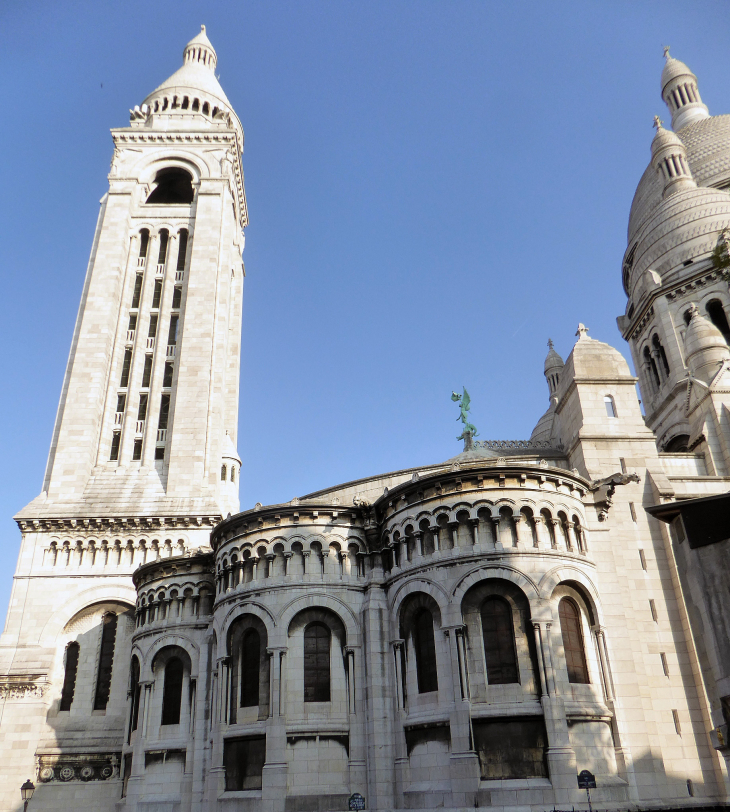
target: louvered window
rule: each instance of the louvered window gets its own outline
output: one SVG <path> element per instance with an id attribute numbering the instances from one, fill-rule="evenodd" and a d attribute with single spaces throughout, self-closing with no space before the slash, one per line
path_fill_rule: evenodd
<path id="1" fill-rule="evenodd" d="M 481 614 L 487 674 L 487 680 L 489 685 L 519 683 L 519 673 L 516 655 L 512 611 L 511 606 L 503 599 L 495 597 L 486 600 L 482 605 Z"/>
<path id="2" fill-rule="evenodd" d="M 559 616 L 569 682 L 585 684 L 589 683 L 587 664 L 585 654 L 580 612 L 576 604 L 570 598 L 563 598 L 559 605 Z"/>
<path id="3" fill-rule="evenodd" d="M 117 616 L 112 613 L 106 613 L 102 621 L 102 633 L 97 676 L 94 710 L 105 710 L 109 699 L 111 683 L 117 624 Z"/>
<path id="4" fill-rule="evenodd" d="M 59 710 L 64 711 L 70 710 L 74 696 L 80 648 L 79 643 L 75 642 L 70 642 L 66 650 L 64 680 Z"/>
<path id="5" fill-rule="evenodd" d="M 306 627 L 304 634 L 304 702 L 330 702 L 330 640 L 331 636 L 329 628 L 323 623 L 315 622 Z"/>

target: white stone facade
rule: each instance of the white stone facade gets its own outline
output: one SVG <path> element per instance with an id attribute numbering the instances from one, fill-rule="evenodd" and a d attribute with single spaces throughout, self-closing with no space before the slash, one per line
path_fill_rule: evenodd
<path id="1" fill-rule="evenodd" d="M 246 212 L 241 161 L 243 130 L 215 77 L 216 55 L 203 30 L 185 49 L 184 66 L 131 113 L 131 127 L 113 131 L 115 152 L 92 252 L 42 494 L 17 516 L 23 537 L 7 623 L 0 645 L 0 739 L 5 765 L 1 808 L 18 809 L 19 785 L 30 775 L 37 786 L 32 809 L 289 812 L 342 811 L 357 792 L 370 810 L 485 807 L 538 810 L 587 806 L 575 774 L 585 768 L 596 774 L 593 801 L 600 809 L 714 807 L 728 801 L 727 767 L 709 735 L 722 721 L 722 699 L 711 680 L 681 586 L 670 533 L 643 507 L 727 490 L 730 443 L 728 422 L 730 353 L 721 332 L 693 308 L 685 325 L 683 303 L 699 287 L 730 303 L 718 237 L 730 218 L 730 195 L 696 178 L 684 132 L 711 123 L 687 66 L 670 64 L 662 89 L 685 126 L 678 137 L 660 128 L 653 149 L 653 174 L 672 164 L 657 192 L 652 174 L 636 193 L 625 274 L 629 305 L 621 322 L 640 368 L 646 335 L 658 332 L 669 369 L 650 397 L 645 421 L 627 363 L 617 350 L 589 337 L 584 326 L 565 364 L 552 348 L 544 365 L 551 403 L 528 442 L 482 442 L 443 463 L 357 480 L 277 505 L 237 513 L 240 460 L 235 447 L 243 269 L 240 261 Z M 693 451 L 658 451 L 682 433 Z M 703 223 L 683 237 L 687 216 Z M 654 365 L 665 361 L 649 338 Z M 730 162 L 730 136 L 721 137 Z"/>

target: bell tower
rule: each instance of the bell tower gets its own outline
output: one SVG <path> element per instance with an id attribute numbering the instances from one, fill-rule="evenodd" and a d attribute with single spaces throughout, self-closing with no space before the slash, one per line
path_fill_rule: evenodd
<path id="1" fill-rule="evenodd" d="M 208 544 L 211 527 L 239 509 L 238 484 L 241 461 L 236 447 L 243 282 L 243 230 L 248 221 L 242 169 L 243 129 L 215 74 L 217 57 L 204 29 L 184 49 L 182 67 L 130 111 L 129 126 L 112 130 L 114 153 L 93 239 L 41 494 L 15 516 L 23 535 L 5 630 L 0 641 L 0 701 L 14 700 L 3 709 L 6 736 L 21 722 L 31 740 L 9 767 L 13 792 L 39 763 L 39 777 L 56 775 L 59 748 L 81 753 L 86 763 L 114 771 L 123 734 L 129 667 L 125 646 L 134 627 L 135 592 L 130 574 L 142 563 L 174 556 Z M 74 656 L 78 687 L 74 697 L 65 692 L 63 674 Z M 186 593 L 180 597 L 193 607 L 200 598 Z M 0 789 L 0 806 L 11 805 Z"/>

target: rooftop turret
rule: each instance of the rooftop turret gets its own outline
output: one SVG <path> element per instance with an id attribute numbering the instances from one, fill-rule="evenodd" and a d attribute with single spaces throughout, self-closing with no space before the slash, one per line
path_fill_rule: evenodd
<path id="1" fill-rule="evenodd" d="M 661 77 L 661 94 L 672 115 L 672 127 L 676 132 L 691 123 L 709 117 L 708 107 L 702 102 L 698 89 L 697 78 L 685 64 L 669 55 L 669 46 L 663 49 L 666 62 Z"/>

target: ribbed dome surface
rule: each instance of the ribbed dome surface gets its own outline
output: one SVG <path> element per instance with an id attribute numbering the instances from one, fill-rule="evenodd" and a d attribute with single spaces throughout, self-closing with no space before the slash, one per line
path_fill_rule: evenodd
<path id="1" fill-rule="evenodd" d="M 632 293 L 635 283 L 648 267 L 665 277 L 666 273 L 677 267 L 684 261 L 700 254 L 712 251 L 716 244 L 718 233 L 730 225 L 730 194 L 719 190 L 704 188 L 693 188 L 679 191 L 660 201 L 634 237 L 636 248 L 629 286 Z"/>
<path id="2" fill-rule="evenodd" d="M 685 146 L 689 165 L 693 177 L 698 186 L 717 186 L 730 181 L 730 115 L 720 115 L 694 122 L 683 128 L 676 134 Z M 635 241 L 637 232 L 662 201 L 663 182 L 656 170 L 649 166 L 645 171 L 638 185 L 631 207 L 628 231 L 628 245 Z"/>
<path id="3" fill-rule="evenodd" d="M 555 350 L 551 342 L 549 345 L 549 351 L 545 360 L 544 369 L 545 373 L 555 370 L 561 370 L 564 366 L 564 362 L 562 358 Z"/>
<path id="4" fill-rule="evenodd" d="M 661 76 L 661 87 L 662 91 L 671 80 L 679 76 L 687 76 L 693 78 L 696 82 L 696 77 L 685 63 L 672 57 L 668 57 L 663 69 Z"/>

